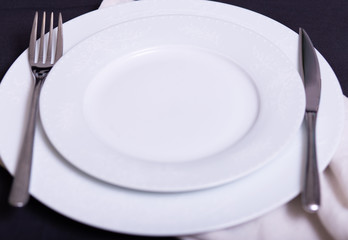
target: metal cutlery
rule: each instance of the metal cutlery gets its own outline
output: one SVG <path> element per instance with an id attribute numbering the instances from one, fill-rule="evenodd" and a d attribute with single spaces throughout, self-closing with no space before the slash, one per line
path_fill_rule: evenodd
<path id="1" fill-rule="evenodd" d="M 319 63 L 317 58 L 316 51 L 307 33 L 301 28 L 299 29 L 300 45 L 300 69 L 304 82 L 306 97 L 306 106 L 305 119 L 307 130 L 307 141 L 308 145 L 307 150 L 307 160 L 305 169 L 305 173 L 303 191 L 301 196 L 302 198 L 302 207 L 308 212 L 313 213 L 319 210 L 320 204 L 320 185 L 318 168 L 317 163 L 316 138 L 316 120 L 320 101 L 321 89 L 321 81 Z"/>
<path id="2" fill-rule="evenodd" d="M 58 30 L 56 36 L 55 53 L 51 52 L 54 47 L 53 40 L 54 36 L 53 29 L 54 16 L 51 12 L 47 47 L 45 48 L 45 34 L 46 12 L 43 13 L 41 29 L 40 43 L 37 55 L 36 52 L 38 16 L 38 12 L 36 12 L 33 23 L 30 39 L 28 58 L 34 80 L 34 86 L 31 95 L 30 103 L 27 122 L 23 140 L 19 155 L 19 157 L 9 198 L 9 203 L 16 207 L 22 207 L 29 201 L 29 188 L 32 160 L 36 119 L 38 112 L 38 102 L 42 86 L 48 74 L 54 65 L 63 54 L 62 16 L 63 15 L 59 14 L 58 25 Z M 45 50 L 46 49 L 46 56 L 43 55 Z"/>

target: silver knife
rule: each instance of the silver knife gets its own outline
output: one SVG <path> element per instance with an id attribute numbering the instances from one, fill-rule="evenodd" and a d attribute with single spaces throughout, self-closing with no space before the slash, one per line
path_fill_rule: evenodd
<path id="1" fill-rule="evenodd" d="M 305 171 L 304 185 L 302 195 L 302 207 L 308 212 L 313 213 L 319 210 L 320 204 L 320 185 L 318 168 L 317 163 L 316 140 L 316 122 L 320 99 L 321 89 L 321 81 L 319 63 L 317 58 L 316 51 L 307 33 L 301 28 L 299 29 L 300 45 L 300 70 L 303 78 L 306 98 L 306 107 L 305 118 L 307 130 L 307 141 L 308 145 L 307 150 L 307 159 Z"/>

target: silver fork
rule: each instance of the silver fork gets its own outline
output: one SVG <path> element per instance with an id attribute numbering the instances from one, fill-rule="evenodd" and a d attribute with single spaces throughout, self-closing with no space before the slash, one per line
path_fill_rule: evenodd
<path id="1" fill-rule="evenodd" d="M 61 13 L 59 13 L 58 27 L 56 45 L 56 52 L 53 60 L 52 61 L 53 37 L 53 13 L 51 13 L 49 35 L 46 54 L 46 59 L 44 59 L 45 32 L 46 12 L 43 13 L 38 59 L 36 61 L 36 43 L 38 19 L 38 12 L 36 12 L 33 23 L 30 39 L 28 59 L 32 72 L 34 80 L 34 86 L 31 98 L 26 128 L 22 144 L 11 190 L 9 198 L 9 202 L 12 206 L 19 207 L 23 207 L 29 201 L 29 186 L 32 161 L 34 138 L 36 122 L 36 118 L 38 114 L 38 102 L 42 86 L 48 74 L 53 66 L 62 55 L 63 53 L 62 17 Z"/>

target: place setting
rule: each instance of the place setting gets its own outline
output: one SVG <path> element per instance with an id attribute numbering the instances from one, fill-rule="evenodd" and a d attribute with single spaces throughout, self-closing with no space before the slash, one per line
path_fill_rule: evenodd
<path id="1" fill-rule="evenodd" d="M 51 53 L 49 47 L 39 46 L 39 41 L 21 54 L 7 72 L 0 85 L 0 110 L 2 114 L 0 129 L 0 154 L 5 167 L 14 177 L 10 201 L 16 207 L 25 207 L 29 194 L 53 210 L 79 222 L 108 231 L 141 236 L 187 236 L 240 225 L 257 218 L 287 203 L 302 192 L 302 211 L 317 213 L 321 206 L 319 178 L 339 147 L 344 127 L 345 113 L 341 87 L 330 65 L 314 47 L 309 35 L 303 28 L 297 33 L 276 21 L 257 13 L 231 5 L 206 0 L 144 0 L 117 4 L 88 13 L 63 23 L 64 15 L 60 17 L 58 30 L 51 28 L 52 34 L 40 35 L 49 45 L 55 35 L 53 48 L 57 50 L 53 66 L 40 66 L 40 55 L 35 66 L 27 64 L 36 44 L 37 55 L 43 54 L 41 48 Z M 37 94 L 36 120 L 31 123 L 36 129 L 30 130 L 33 141 L 26 137 L 29 102 L 35 94 L 31 72 L 35 75 L 36 68 L 48 75 Z M 35 16 L 33 26 L 41 26 L 41 12 Z M 32 156 L 28 156 L 28 147 L 22 143 L 33 144 Z M 30 159 L 20 166 L 21 153 Z"/>

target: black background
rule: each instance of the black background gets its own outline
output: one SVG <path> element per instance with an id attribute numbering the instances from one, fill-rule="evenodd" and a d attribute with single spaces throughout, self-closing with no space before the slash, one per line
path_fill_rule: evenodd
<path id="1" fill-rule="evenodd" d="M 243 0 L 223 0 L 222 2 L 246 8 L 270 17 L 297 32 L 299 27 L 304 28 L 310 36 L 315 46 L 327 60 L 335 72 L 341 84 L 344 94 L 348 96 L 348 1 L 343 0 Z M 4 240 L 11 239 L 89 239 L 114 239 L 139 240 L 152 239 L 148 237 L 131 236 L 109 232 L 93 228 L 66 218 L 51 210 L 32 198 L 25 208 L 17 209 L 9 206 L 7 200 L 11 184 L 12 178 L 6 170 L 0 168 L 0 239 Z M 0 0 L 0 80 L 15 60 L 28 46 L 28 37 L 30 33 L 33 16 L 35 11 L 61 11 L 65 22 L 84 13 L 97 9 L 102 0 Z M 176 238 L 157 238 L 170 240 Z"/>

